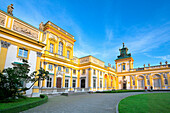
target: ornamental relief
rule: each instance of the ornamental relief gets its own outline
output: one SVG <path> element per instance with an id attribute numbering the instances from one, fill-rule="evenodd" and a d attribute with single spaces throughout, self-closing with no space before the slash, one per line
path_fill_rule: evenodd
<path id="1" fill-rule="evenodd" d="M 49 39 L 55 42 L 57 41 L 57 36 L 56 36 L 52 34 L 50 34 Z"/>
<path id="2" fill-rule="evenodd" d="M 84 59 L 80 59 L 80 64 L 89 62 L 89 58 L 82 58 Z"/>
<path id="3" fill-rule="evenodd" d="M 78 64 L 78 58 L 74 57 L 73 58 L 74 63 Z"/>
<path id="4" fill-rule="evenodd" d="M 71 47 L 72 49 L 72 44 L 69 42 L 67 42 L 66 45 L 67 47 Z"/>
<path id="5" fill-rule="evenodd" d="M 30 28 L 23 25 L 18 22 L 14 21 L 13 30 L 14 30 L 28 36 L 34 38 L 36 40 L 38 40 L 38 32 L 31 29 Z"/>
<path id="6" fill-rule="evenodd" d="M 4 15 L 0 15 L 0 25 L 4 26 L 5 24 L 5 16 Z"/>

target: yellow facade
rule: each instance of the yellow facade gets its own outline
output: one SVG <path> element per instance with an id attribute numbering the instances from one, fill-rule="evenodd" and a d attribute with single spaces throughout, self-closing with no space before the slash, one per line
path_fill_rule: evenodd
<path id="1" fill-rule="evenodd" d="M 150 88 L 151 86 L 155 89 L 170 89 L 170 66 L 169 64 L 154 66 L 150 66 L 141 68 L 133 69 L 133 59 L 130 54 L 127 53 L 128 49 L 123 44 L 123 48 L 119 50 L 120 54 L 115 61 L 116 69 L 109 64 L 106 67 L 104 62 L 92 56 L 87 56 L 80 58 L 74 57 L 73 54 L 74 50 L 73 49 L 75 40 L 73 35 L 64 30 L 53 23 L 49 21 L 46 24 L 45 22 L 43 31 L 36 28 L 15 17 L 11 16 L 0 10 L 0 18 L 5 21 L 0 23 L 0 38 L 1 42 L 0 61 L 0 69 L 1 71 L 8 66 L 7 64 L 11 63 L 16 60 L 17 61 L 20 59 L 26 59 L 29 61 L 34 61 L 32 66 L 36 71 L 41 67 L 48 71 L 49 71 L 49 79 L 37 82 L 32 89 L 32 94 L 37 93 L 52 93 L 72 91 L 102 91 L 107 90 L 130 89 L 144 89 L 145 87 Z M 8 49 L 16 51 L 13 59 L 10 59 Z M 21 56 L 20 52 L 21 53 L 20 49 L 28 52 L 26 57 Z M 25 32 L 21 31 L 20 28 L 25 29 Z"/>

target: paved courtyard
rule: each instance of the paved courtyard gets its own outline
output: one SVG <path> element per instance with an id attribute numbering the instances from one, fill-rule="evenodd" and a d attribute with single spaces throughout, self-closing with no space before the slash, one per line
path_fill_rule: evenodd
<path id="1" fill-rule="evenodd" d="M 120 100 L 126 97 L 132 95 L 145 93 L 143 92 L 134 92 L 130 93 L 121 93 L 103 94 L 86 94 L 82 95 L 66 96 L 54 96 L 49 98 L 48 102 L 44 104 L 34 108 L 28 110 L 23 112 L 24 113 L 115 113 L 116 105 Z"/>

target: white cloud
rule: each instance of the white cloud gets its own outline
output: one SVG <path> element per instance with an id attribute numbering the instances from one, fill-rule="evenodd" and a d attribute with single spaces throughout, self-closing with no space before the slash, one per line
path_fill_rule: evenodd
<path id="1" fill-rule="evenodd" d="M 170 55 L 160 56 L 152 56 L 146 53 L 144 53 L 147 57 L 160 59 L 167 61 L 170 61 Z"/>
<path id="2" fill-rule="evenodd" d="M 111 29 L 106 29 L 106 37 L 110 42 L 113 38 L 113 30 Z"/>

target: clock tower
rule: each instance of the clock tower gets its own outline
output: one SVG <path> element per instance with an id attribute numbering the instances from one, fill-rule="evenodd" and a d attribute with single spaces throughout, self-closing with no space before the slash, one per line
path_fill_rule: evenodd
<path id="1" fill-rule="evenodd" d="M 128 52 L 128 48 L 126 47 L 125 46 L 123 42 L 123 48 L 119 49 L 120 53 L 119 57 L 118 55 L 117 57 L 116 61 L 115 59 L 116 67 L 117 72 L 126 72 L 131 70 L 129 69 L 133 69 L 133 61 L 134 61 L 132 57 L 131 58 L 131 53 L 126 53 Z"/>

